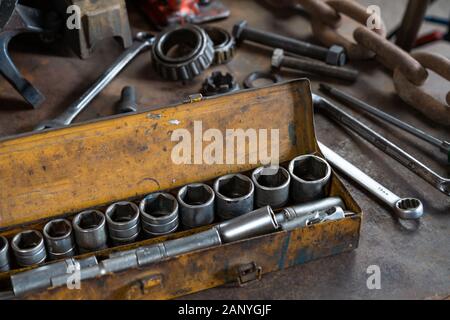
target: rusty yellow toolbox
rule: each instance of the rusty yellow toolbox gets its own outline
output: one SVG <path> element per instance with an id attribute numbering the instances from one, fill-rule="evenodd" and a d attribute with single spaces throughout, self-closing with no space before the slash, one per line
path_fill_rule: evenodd
<path id="1" fill-rule="evenodd" d="M 138 201 L 148 194 L 160 190 L 173 190 L 192 182 L 208 182 L 227 173 L 247 172 L 259 165 L 246 162 L 242 164 L 175 164 L 171 159 L 172 148 L 178 143 L 171 138 L 173 131 L 181 128 L 194 131 L 194 121 L 201 121 L 204 130 L 215 128 L 225 133 L 227 129 L 278 129 L 280 162 L 284 163 L 302 154 L 320 154 L 314 131 L 312 102 L 309 81 L 296 80 L 260 89 L 254 89 L 208 99 L 199 99 L 149 112 L 113 117 L 75 126 L 0 141 L 0 234 L 10 241 L 15 234 L 26 229 L 42 230 L 45 223 L 58 217 L 72 218 L 79 212 L 89 208 L 104 210 L 107 205 L 122 200 Z M 29 293 L 18 298 L 37 299 L 170 299 L 232 282 L 257 280 L 261 275 L 320 258 L 355 249 L 358 245 L 362 215 L 361 210 L 333 172 L 329 194 L 343 199 L 348 210 L 357 213 L 344 219 L 317 224 L 287 232 L 282 231 L 179 255 L 158 263 L 100 276 L 82 281 L 79 289 L 60 286 Z M 112 252 L 119 252 L 169 239 L 179 238 L 206 229 L 203 227 L 85 254 L 76 257 L 96 256 L 99 261 L 106 258 Z M 11 292 L 11 276 L 28 269 L 14 267 L 11 271 L 0 273 L 0 292 Z M 238 152 L 250 153 L 247 148 Z"/>

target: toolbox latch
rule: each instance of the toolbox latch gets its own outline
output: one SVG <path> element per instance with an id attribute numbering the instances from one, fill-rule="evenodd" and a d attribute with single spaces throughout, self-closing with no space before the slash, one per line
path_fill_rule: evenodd
<path id="1" fill-rule="evenodd" d="M 262 267 L 257 265 L 255 262 L 250 262 L 252 263 L 245 264 L 238 267 L 238 283 L 240 287 L 245 286 L 252 282 L 261 280 L 262 276 Z"/>
<path id="2" fill-rule="evenodd" d="M 188 96 L 187 99 L 185 99 L 184 103 L 193 103 L 198 102 L 203 100 L 203 95 L 199 93 L 195 94 L 193 94 Z"/>
<path id="3" fill-rule="evenodd" d="M 163 277 L 161 274 L 155 274 L 138 280 L 133 283 L 127 291 L 127 296 L 125 297 L 129 300 L 145 296 L 149 294 L 157 288 L 162 287 Z"/>

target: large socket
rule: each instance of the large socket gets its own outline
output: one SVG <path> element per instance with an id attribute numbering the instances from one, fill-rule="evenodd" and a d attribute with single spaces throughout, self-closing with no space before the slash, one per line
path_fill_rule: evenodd
<path id="1" fill-rule="evenodd" d="M 158 192 L 146 196 L 141 202 L 139 206 L 143 230 L 144 233 L 149 237 L 164 235 L 174 232 L 178 228 L 179 222 L 179 208 L 178 203 L 175 197 L 168 193 Z"/>
<path id="2" fill-rule="evenodd" d="M 79 213 L 73 220 L 73 228 L 75 233 L 75 237 L 80 253 L 83 253 L 100 250 L 107 248 L 107 236 L 105 219 L 105 215 L 101 212 L 97 210 L 89 210 Z"/>
<path id="3" fill-rule="evenodd" d="M 73 230 L 71 224 L 68 220 L 64 219 L 58 219 L 48 222 L 44 227 L 43 232 L 48 252 L 49 259 L 54 260 L 63 258 L 67 258 L 71 257 L 75 255 L 75 245 L 73 235 Z"/>
<path id="4" fill-rule="evenodd" d="M 288 171 L 284 167 L 272 168 L 259 167 L 252 172 L 252 178 L 255 188 L 255 207 L 260 208 L 268 205 L 275 209 L 281 208 L 285 206 L 289 200 L 290 186 L 291 177 Z"/>
<path id="5" fill-rule="evenodd" d="M 9 248 L 9 244 L 7 239 L 5 237 L 1 236 L 0 237 L 0 272 L 5 272 L 9 270 L 10 268 Z"/>
<path id="6" fill-rule="evenodd" d="M 140 228 L 139 209 L 137 205 L 131 202 L 122 201 L 113 204 L 108 207 L 105 214 L 109 233 L 109 235 L 114 245 L 119 245 L 128 244 L 134 242 L 140 234 Z"/>
<path id="7" fill-rule="evenodd" d="M 41 264 L 46 260 L 47 256 L 46 250 L 43 237 L 40 231 L 32 230 L 26 230 L 15 235 L 11 243 L 11 247 L 13 252 L 16 259 L 17 264 L 21 267 L 26 267 Z"/>
<path id="8" fill-rule="evenodd" d="M 254 186 L 252 180 L 248 177 L 241 174 L 230 174 L 218 178 L 214 183 L 214 191 L 216 195 L 216 207 L 217 215 L 223 220 L 228 220 L 252 211 L 254 206 Z"/>
<path id="9" fill-rule="evenodd" d="M 292 160 L 289 164 L 289 172 L 291 176 L 291 199 L 296 204 L 317 200 L 326 196 L 326 188 L 331 178 L 331 168 L 327 161 L 315 155 L 303 155 Z"/>
<path id="10" fill-rule="evenodd" d="M 180 189 L 177 195 L 177 199 L 180 207 L 181 219 L 182 225 L 186 228 L 193 228 L 210 224 L 214 221 L 214 207 L 215 195 L 213 189 L 207 185 L 202 183 L 195 183 L 184 186 Z"/>

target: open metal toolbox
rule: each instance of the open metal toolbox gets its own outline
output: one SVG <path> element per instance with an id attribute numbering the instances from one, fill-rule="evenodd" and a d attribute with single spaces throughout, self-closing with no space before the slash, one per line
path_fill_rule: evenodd
<path id="1" fill-rule="evenodd" d="M 308 80 L 297 80 L 259 89 L 254 89 L 181 104 L 147 112 L 109 118 L 69 127 L 0 141 L 0 234 L 10 239 L 18 232 L 25 229 L 41 229 L 46 222 L 57 217 L 70 217 L 87 208 L 103 208 L 107 205 L 120 200 L 136 201 L 157 190 L 172 190 L 192 182 L 209 181 L 224 174 L 248 171 L 258 166 L 253 164 L 217 165 L 176 165 L 171 160 L 171 150 L 177 142 L 171 141 L 171 133 L 178 128 L 193 130 L 194 121 L 202 121 L 203 129 L 216 128 L 224 132 L 227 128 L 240 129 L 279 129 L 280 145 L 280 162 L 285 162 L 303 154 L 321 154 L 315 137 L 310 86 Z M 51 288 L 20 297 L 32 299 L 169 299 L 236 281 L 240 277 L 240 283 L 257 279 L 263 274 L 354 249 L 358 246 L 362 215 L 361 210 L 333 172 L 329 194 L 343 199 L 348 210 L 357 214 L 337 221 L 323 223 L 287 232 L 283 231 L 180 255 L 159 263 L 83 281 L 80 290 L 71 290 L 66 287 Z M 129 245 L 111 248 L 78 256 L 96 255 L 98 259 L 107 257 L 109 253 L 180 237 L 203 230 L 203 228 L 178 232 L 167 236 L 145 240 Z M 0 291 L 9 289 L 11 275 L 24 269 L 0 273 Z"/>

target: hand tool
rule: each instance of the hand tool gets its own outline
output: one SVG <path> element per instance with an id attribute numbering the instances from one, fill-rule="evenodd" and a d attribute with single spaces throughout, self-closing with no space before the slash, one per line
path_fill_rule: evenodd
<path id="1" fill-rule="evenodd" d="M 86 267 L 81 266 L 79 276 L 80 281 L 99 277 L 103 275 L 145 266 L 181 254 L 212 247 L 274 232 L 280 229 L 280 224 L 297 219 L 304 219 L 304 215 L 320 210 L 326 210 L 332 208 L 338 204 L 343 206 L 342 198 L 328 198 L 316 202 L 292 207 L 279 213 L 275 214 L 269 206 L 263 207 L 243 215 L 221 223 L 207 230 L 184 237 L 130 250 L 110 253 L 109 258 L 97 263 L 92 263 Z M 34 277 L 32 282 L 21 282 L 22 286 L 14 285 L 18 281 L 13 281 L 13 285 L 16 296 L 26 294 L 33 290 L 66 285 L 71 274 L 56 272 L 47 273 L 47 266 L 28 271 L 27 275 L 34 274 L 42 274 L 39 281 Z M 25 276 L 23 272 L 12 277 Z"/>
<path id="2" fill-rule="evenodd" d="M 101 212 L 97 210 L 87 210 L 82 212 L 75 216 L 73 220 L 73 228 L 75 232 L 75 237 L 80 253 L 83 253 L 100 250 L 107 248 L 107 235 L 105 223 L 105 215 Z"/>
<path id="3" fill-rule="evenodd" d="M 5 237 L 1 236 L 0 237 L 0 273 L 8 271 L 10 268 L 9 248 L 9 244 L 7 239 Z"/>
<path id="4" fill-rule="evenodd" d="M 280 226 L 282 230 L 289 231 L 304 227 L 328 221 L 333 221 L 343 219 L 348 216 L 353 215 L 353 213 L 347 213 L 340 207 L 333 207 L 325 210 L 313 212 L 304 216 L 303 217 L 281 223 Z"/>
<path id="5" fill-rule="evenodd" d="M 11 280 L 12 288 L 15 296 L 19 296 L 34 291 L 51 287 L 53 283 L 52 278 L 62 275 L 70 276 L 74 274 L 77 269 L 87 268 L 95 265 L 98 263 L 95 256 L 91 256 L 83 259 L 74 259 L 72 258 L 61 261 L 51 263 L 41 267 L 12 275 Z M 63 285 L 66 285 L 70 282 L 67 282 Z"/>
<path id="6" fill-rule="evenodd" d="M 71 257 L 75 255 L 75 244 L 73 236 L 73 232 L 71 224 L 68 220 L 64 219 L 56 219 L 48 222 L 44 227 L 43 232 L 48 252 L 48 256 L 50 260 L 55 260 L 63 258 L 67 258 Z"/>
<path id="7" fill-rule="evenodd" d="M 128 113 L 137 111 L 136 92 L 136 91 L 135 87 L 131 86 L 125 86 L 122 90 L 121 94 L 121 98 L 118 104 L 117 109 L 117 113 L 120 114 Z"/>
<path id="8" fill-rule="evenodd" d="M 229 62 L 233 59 L 235 52 L 235 40 L 233 36 L 227 31 L 221 28 L 210 26 L 204 27 L 204 29 L 207 34 L 213 42 L 214 54 L 214 58 L 213 65 L 225 64 Z"/>
<path id="9" fill-rule="evenodd" d="M 317 61 L 298 58 L 288 57 L 284 55 L 284 50 L 280 49 L 275 49 L 273 52 L 271 63 L 273 67 L 277 69 L 284 68 L 288 68 L 310 73 L 331 77 L 344 80 L 352 81 L 356 81 L 360 73 L 357 70 L 345 67 L 341 67 L 328 65 L 322 62 Z"/>
<path id="10" fill-rule="evenodd" d="M 313 93 L 313 98 L 314 106 L 323 111 L 339 123 L 344 124 L 370 142 L 375 146 L 399 162 L 440 191 L 450 197 L 450 180 L 442 177 L 400 148 L 364 124 L 342 110 L 325 99 Z"/>
<path id="11" fill-rule="evenodd" d="M 190 23 L 199 24 L 226 18 L 230 15 L 230 11 L 220 0 L 137 0 L 137 4 L 144 14 L 148 16 L 158 29 L 170 25 L 180 25 Z"/>
<path id="12" fill-rule="evenodd" d="M 294 203 L 300 203 L 312 201 L 325 197 L 326 193 L 326 188 L 331 178 L 331 166 L 323 159 L 314 155 L 303 155 L 292 160 L 289 164 L 288 170 L 291 176 L 291 198 Z"/>
<path id="13" fill-rule="evenodd" d="M 237 42 L 239 42 L 247 40 L 275 48 L 280 48 L 288 52 L 324 61 L 328 64 L 339 66 L 345 65 L 347 59 L 344 48 L 339 46 L 333 46 L 328 49 L 323 47 L 273 33 L 248 27 L 247 21 L 242 21 L 234 25 L 233 34 Z"/>
<path id="14" fill-rule="evenodd" d="M 335 167 L 340 171 L 349 177 L 376 197 L 392 209 L 396 216 L 402 219 L 419 219 L 423 214 L 423 205 L 420 200 L 413 198 L 401 198 L 399 197 L 363 172 L 352 164 L 324 145 L 319 142 L 319 146 L 326 159 Z"/>
<path id="15" fill-rule="evenodd" d="M 227 220 L 252 211 L 254 204 L 254 186 L 252 180 L 247 176 L 240 174 L 228 174 L 215 180 L 213 187 L 216 197 L 216 214 L 223 220 Z"/>
<path id="16" fill-rule="evenodd" d="M 158 236 L 171 233 L 176 231 L 179 225 L 179 207 L 176 198 L 171 194 L 163 192 L 158 192 L 147 195 L 140 203 L 140 212 L 143 229 L 147 236 L 151 237 L 154 236 Z"/>
<path id="17" fill-rule="evenodd" d="M 203 84 L 201 93 L 205 96 L 211 96 L 233 92 L 240 90 L 240 86 L 235 80 L 233 76 L 229 73 L 223 74 L 219 71 L 215 71 L 207 78 L 206 78 Z"/>
<path id="18" fill-rule="evenodd" d="M 39 10 L 19 4 L 17 0 L 2 0 L 0 3 L 0 72 L 5 78 L 23 97 L 27 102 L 35 108 L 39 106 L 45 99 L 41 92 L 37 89 L 27 80 L 23 76 L 12 61 L 8 51 L 8 46 L 12 38 L 21 33 L 44 33 L 44 14 Z"/>
<path id="19" fill-rule="evenodd" d="M 13 240 L 11 242 L 11 247 L 13 252 L 16 259 L 17 264 L 22 267 L 26 267 L 35 265 L 43 263 L 46 259 L 47 255 L 43 237 L 39 231 L 33 230 L 27 230 L 21 232 L 14 236 Z"/>
<path id="20" fill-rule="evenodd" d="M 252 172 L 252 178 L 255 188 L 255 207 L 260 208 L 268 205 L 274 209 L 282 208 L 288 202 L 289 198 L 290 183 L 291 179 L 289 172 L 284 167 L 278 167 L 276 171 L 272 174 L 265 174 L 266 168 L 264 167 L 259 167 Z"/>
<path id="21" fill-rule="evenodd" d="M 128 244 L 134 242 L 139 235 L 140 229 L 139 209 L 137 205 L 131 202 L 122 201 L 113 204 L 108 207 L 105 213 L 107 226 L 108 226 L 108 233 L 114 245 L 119 245 Z"/>
<path id="22" fill-rule="evenodd" d="M 450 164 L 450 142 L 441 140 L 429 134 L 422 131 L 411 125 L 401 121 L 394 117 L 354 97 L 349 94 L 325 84 L 320 84 L 320 89 L 325 92 L 328 93 L 342 101 L 347 103 L 351 106 L 361 109 L 402 129 L 423 140 L 439 148 L 440 151 L 448 155 L 448 161 Z"/>
<path id="23" fill-rule="evenodd" d="M 214 50 L 212 41 L 203 29 L 195 25 L 184 25 L 172 27 L 159 34 L 156 38 L 152 50 L 152 63 L 155 70 L 163 79 L 176 81 L 181 80 L 186 81 L 194 78 L 210 67 L 214 58 Z"/>
<path id="24" fill-rule="evenodd" d="M 178 191 L 177 198 L 180 207 L 181 221 L 184 227 L 188 229 L 211 224 L 214 220 L 214 215 L 215 193 L 211 187 L 202 183 L 195 183 L 193 184 L 189 184 L 183 187 Z"/>
<path id="25" fill-rule="evenodd" d="M 137 34 L 136 39 L 132 46 L 123 53 L 113 64 L 95 83 L 95 84 L 76 101 L 65 111 L 55 119 L 44 121 L 34 129 L 38 131 L 48 129 L 63 127 L 69 125 L 110 82 L 140 53 L 153 45 L 154 40 L 153 36 L 143 32 Z"/>

